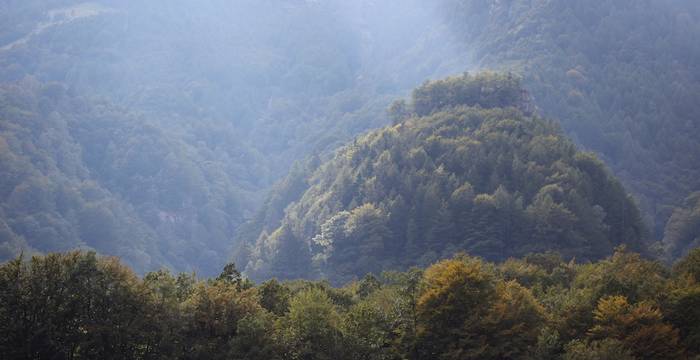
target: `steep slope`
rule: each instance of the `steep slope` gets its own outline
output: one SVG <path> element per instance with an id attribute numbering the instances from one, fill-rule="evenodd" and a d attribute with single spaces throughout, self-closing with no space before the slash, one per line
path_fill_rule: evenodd
<path id="1" fill-rule="evenodd" d="M 322 276 L 341 283 L 365 273 L 429 263 L 462 250 L 494 260 L 541 251 L 559 251 L 568 258 L 596 259 L 609 255 L 615 246 L 625 244 L 638 251 L 645 251 L 645 231 L 635 204 L 619 183 L 592 154 L 578 152 L 573 144 L 563 137 L 555 124 L 532 115 L 527 96 L 513 75 L 486 74 L 466 75 L 425 84 L 413 91 L 411 103 L 399 102 L 392 107 L 396 124 L 367 134 L 339 150 L 332 158 L 308 172 L 297 170 L 271 197 L 270 205 L 257 220 L 258 233 L 249 229 L 247 274 L 257 279 L 272 277 L 288 278 Z M 285 209 L 282 221 L 274 222 L 281 209 Z M 293 198 L 299 194 L 289 205 L 279 200 Z"/>
<path id="2" fill-rule="evenodd" d="M 634 195 L 657 240 L 675 208 L 690 193 L 698 190 L 698 108 L 700 49 L 698 45 L 700 5 L 691 1 L 642 1 L 488 0 L 373 0 L 343 1 L 269 0 L 145 1 L 8 0 L 0 3 L 0 77 L 4 96 L 2 127 L 26 127 L 16 108 L 36 114 L 35 122 L 54 127 L 49 117 L 76 118 L 75 109 L 46 102 L 40 112 L 22 98 L 43 98 L 40 88 L 52 89 L 92 110 L 65 131 L 4 131 L 7 155 L 22 168 L 39 168 L 48 184 L 59 178 L 79 179 L 70 187 L 78 189 L 86 179 L 103 191 L 108 200 L 130 210 L 116 211 L 120 231 L 127 244 L 141 242 L 137 255 L 116 251 L 139 271 L 167 265 L 179 270 L 195 270 L 210 275 L 224 263 L 228 248 L 239 245 L 232 235 L 259 205 L 268 189 L 289 171 L 291 163 L 310 154 L 326 154 L 364 131 L 389 124 L 384 108 L 427 78 L 437 78 L 475 67 L 504 69 L 521 75 L 536 104 L 545 116 L 557 119 L 577 146 L 597 153 Z M 0 197 L 4 235 L 0 237 L 1 260 L 25 250 L 60 250 L 76 246 L 93 247 L 103 252 L 116 246 L 96 246 L 101 235 L 79 236 L 78 220 L 59 208 L 14 209 L 22 202 Z M 265 222 L 269 233 L 276 228 L 285 205 L 304 191 L 305 173 L 319 161 L 313 160 L 292 170 L 298 177 L 290 176 L 270 198 L 271 206 L 250 224 Z M 59 166 L 47 177 L 46 168 L 35 164 L 26 144 L 43 149 L 45 157 L 72 158 L 82 175 L 78 176 Z M 2 167 L 0 176 L 19 191 L 32 185 L 15 181 L 14 167 Z M 249 225 L 241 233 L 256 239 L 261 227 Z M 110 125 L 102 128 L 98 119 L 107 108 Z M 52 213 L 66 222 L 51 221 L 41 213 Z M 21 213 L 32 225 L 17 220 Z M 64 155 L 51 153 L 59 147 Z"/>
<path id="3" fill-rule="evenodd" d="M 444 0 L 443 9 L 457 36 L 473 48 L 473 61 L 476 67 L 518 72 L 544 115 L 559 119 L 565 132 L 579 145 L 598 154 L 636 197 L 657 238 L 661 239 L 665 224 L 675 206 L 680 206 L 684 198 L 694 191 L 700 190 L 700 100 L 700 8 L 698 1 L 614 0 L 589 1 L 579 0 Z"/>
<path id="4" fill-rule="evenodd" d="M 43 252 L 79 248 L 95 249 L 102 253 L 120 256 L 139 271 L 166 266 L 192 270 L 195 263 L 201 273 L 217 272 L 219 263 L 225 262 L 230 245 L 230 235 L 243 217 L 242 210 L 251 205 L 244 202 L 248 197 L 243 187 L 232 182 L 227 173 L 237 170 L 225 162 L 225 156 L 216 155 L 201 146 L 192 145 L 128 110 L 105 102 L 98 103 L 70 94 L 59 84 L 43 85 L 36 81 L 26 80 L 15 86 L 0 86 L 0 200 L 0 257 L 9 258 L 23 250 Z"/>
<path id="5" fill-rule="evenodd" d="M 675 209 L 666 226 L 664 235 L 663 244 L 667 252 L 668 260 L 673 260 L 686 255 L 692 250 L 700 246 L 700 192 L 694 192 L 684 200 L 682 205 Z"/>
<path id="6" fill-rule="evenodd" d="M 443 37 L 448 28 L 438 26 L 419 1 L 364 2 L 284 0 L 133 1 L 13 0 L 0 3 L 0 177 L 0 261 L 25 252 L 60 251 L 78 247 L 95 249 L 103 254 L 118 255 L 139 272 L 164 267 L 213 276 L 227 260 L 237 226 L 259 206 L 268 187 L 286 174 L 292 162 L 312 152 L 328 153 L 358 133 L 389 123 L 384 111 L 393 98 L 430 76 L 461 71 L 465 65 L 446 42 L 430 40 Z"/>

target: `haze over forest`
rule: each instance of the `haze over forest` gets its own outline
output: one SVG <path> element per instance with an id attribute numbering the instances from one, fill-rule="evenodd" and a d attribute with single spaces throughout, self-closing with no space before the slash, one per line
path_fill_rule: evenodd
<path id="1" fill-rule="evenodd" d="M 44 358 L 53 352 L 67 358 L 88 358 L 115 351 L 79 334 L 102 312 L 124 313 L 105 288 L 86 290 L 76 277 L 120 285 L 125 303 L 177 330 L 132 328 L 137 337 L 121 339 L 130 358 L 251 358 L 315 359 L 334 352 L 362 359 L 493 358 L 691 358 L 700 354 L 700 329 L 680 316 L 699 303 L 700 225 L 700 2 L 689 0 L 273 0 L 140 1 L 4 0 L 0 5 L 0 263 L 0 284 L 7 307 L 0 305 L 0 322 L 20 321 L 21 308 L 57 307 L 21 328 L 0 328 L 4 332 L 74 334 L 44 343 L 20 337 L 0 342 L 0 352 L 19 358 Z M 106 307 L 89 314 L 62 313 L 71 302 L 41 303 L 52 296 L 31 289 L 56 288 L 102 296 Z M 186 320 L 207 298 L 235 316 L 209 334 Z M 323 309 L 324 335 L 303 337 L 294 325 L 307 306 Z M 362 338 L 370 321 L 381 328 L 373 339 Z M 475 308 L 460 324 L 442 322 L 461 315 Z M 268 341 L 251 345 L 243 335 Z M 515 334 L 512 344 L 495 340 Z M 315 336 L 328 346 L 314 349 Z M 71 323 L 76 328 L 50 328 Z"/>
<path id="2" fill-rule="evenodd" d="M 211 275 L 229 258 L 236 228 L 260 206 L 268 189 L 284 176 L 295 160 L 328 153 L 361 132 L 389 123 L 384 112 L 389 103 L 426 79 L 465 71 L 468 61 L 454 41 L 444 42 L 450 35 L 446 26 L 439 24 L 437 10 L 417 2 L 390 2 L 207 1 L 195 6 L 186 1 L 82 3 L 69 1 L 4 3 L 2 65 L 5 154 L 3 197 L 3 258 L 14 256 L 23 248 L 42 252 L 82 247 L 120 256 L 142 272 L 164 266 Z M 22 198 L 22 188 L 38 199 Z"/>

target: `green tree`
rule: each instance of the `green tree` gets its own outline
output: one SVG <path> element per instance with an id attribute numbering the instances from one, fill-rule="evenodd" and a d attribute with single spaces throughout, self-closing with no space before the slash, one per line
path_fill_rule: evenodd
<path id="1" fill-rule="evenodd" d="M 563 357 L 564 360 L 633 360 L 635 359 L 630 350 L 627 349 L 623 343 L 618 340 L 612 339 L 604 339 L 606 340 L 588 342 L 580 340 L 575 340 L 566 345 L 566 351 Z"/>
<path id="2" fill-rule="evenodd" d="M 230 348 L 228 358 L 236 360 L 275 360 L 282 359 L 278 345 L 274 340 L 274 316 L 265 312 L 257 312 L 244 316 L 237 324 L 236 335 L 229 343 Z"/>
<path id="3" fill-rule="evenodd" d="M 375 276 L 369 273 L 359 282 L 357 293 L 361 298 L 366 298 L 374 292 L 382 288 L 382 286 L 379 280 Z"/>
<path id="4" fill-rule="evenodd" d="M 278 316 L 282 316 L 287 312 L 289 305 L 289 300 L 291 296 L 290 290 L 285 285 L 281 284 L 274 278 L 263 283 L 257 288 L 260 298 L 260 303 L 263 308 L 272 313 Z"/>
<path id="5" fill-rule="evenodd" d="M 191 294 L 182 305 L 182 310 L 185 316 L 183 330 L 184 341 L 183 345 L 186 356 L 197 359 L 222 359 L 226 357 L 233 340 L 237 333 L 239 321 L 247 316 L 259 313 L 262 309 L 258 302 L 256 293 L 253 289 L 241 290 L 234 284 L 221 281 L 208 282 L 200 282 L 195 285 Z"/>
<path id="6" fill-rule="evenodd" d="M 361 360 L 375 360 L 394 359 L 397 355 L 391 347 L 393 340 L 393 332 L 391 320 L 388 314 L 374 302 L 370 300 L 364 300 L 351 307 L 344 317 L 342 326 L 343 332 L 347 346 L 346 350 L 349 358 Z"/>
<path id="7" fill-rule="evenodd" d="M 276 328 L 276 335 L 279 343 L 283 350 L 283 358 L 292 360 L 305 359 L 313 360 L 334 359 L 343 354 L 343 340 L 341 330 L 342 319 L 327 294 L 323 290 L 312 288 L 300 292 L 291 298 L 288 313 L 278 321 Z"/>

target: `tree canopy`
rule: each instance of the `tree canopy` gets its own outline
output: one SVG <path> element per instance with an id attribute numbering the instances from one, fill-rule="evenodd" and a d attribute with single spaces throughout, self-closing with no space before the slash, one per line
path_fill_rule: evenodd
<path id="1" fill-rule="evenodd" d="M 609 255 L 617 245 L 625 244 L 636 251 L 645 252 L 648 237 L 635 203 L 620 184 L 594 155 L 580 151 L 562 135 L 556 124 L 528 112 L 527 94 L 513 75 L 484 73 L 457 77 L 424 84 L 415 90 L 409 103 L 403 103 L 404 116 L 395 120 L 395 125 L 368 133 L 338 151 L 326 161 L 291 175 L 285 183 L 307 183 L 305 191 L 294 190 L 295 197 L 286 195 L 283 188 L 270 197 L 292 199 L 289 203 L 271 203 L 263 212 L 285 212 L 281 220 L 254 224 L 259 230 L 247 232 L 249 257 L 245 271 L 254 278 L 326 277 L 342 283 L 370 272 L 427 264 L 461 250 L 493 260 L 551 250 L 560 251 L 566 258 L 599 259 Z"/>
<path id="2" fill-rule="evenodd" d="M 0 265 L 0 345 L 1 357 L 15 359 L 213 359 L 280 360 L 317 359 L 360 360 L 424 359 L 682 359 L 700 355 L 699 286 L 690 269 L 697 267 L 697 254 L 685 258 L 672 269 L 619 247 L 613 256 L 591 263 L 566 262 L 558 253 L 539 253 L 495 263 L 463 254 L 439 261 L 423 269 L 413 268 L 405 272 L 385 272 L 332 288 L 327 281 L 270 281 L 257 285 L 242 277 L 240 284 L 230 279 L 237 271 L 234 264 L 227 265 L 217 277 L 203 279 L 187 273 L 175 274 L 162 270 L 139 277 L 116 259 L 83 252 L 55 253 L 30 258 L 20 257 Z"/>

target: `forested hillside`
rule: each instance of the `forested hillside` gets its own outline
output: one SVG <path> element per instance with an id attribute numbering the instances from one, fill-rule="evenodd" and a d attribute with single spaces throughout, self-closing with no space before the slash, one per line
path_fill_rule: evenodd
<path id="1" fill-rule="evenodd" d="M 686 199 L 681 206 L 675 209 L 667 224 L 664 237 L 663 242 L 667 249 L 667 255 L 668 259 L 673 259 L 679 257 L 695 248 L 700 247 L 700 192 L 694 192 Z"/>
<path id="2" fill-rule="evenodd" d="M 290 203 L 271 201 L 246 234 L 247 274 L 255 279 L 320 277 L 343 283 L 366 273 L 428 264 L 461 250 L 493 260 L 551 250 L 560 252 L 568 259 L 593 260 L 608 256 L 617 245 L 626 244 L 636 251 L 646 251 L 647 234 L 633 200 L 593 154 L 579 152 L 561 133 L 556 124 L 530 113 L 529 97 L 512 74 L 464 75 L 426 83 L 413 92 L 410 102 L 398 102 L 392 106 L 395 125 L 362 136 L 313 169 L 294 172 L 286 181 L 290 188 L 281 187 L 271 199 L 292 199 Z M 284 210 L 282 221 L 274 221 L 279 215 Z"/>
<path id="3" fill-rule="evenodd" d="M 473 46 L 472 56 L 475 67 L 513 71 L 523 76 L 523 82 L 544 114 L 559 119 L 565 132 L 586 149 L 597 152 L 636 197 L 657 238 L 661 238 L 667 221 L 675 208 L 692 192 L 700 189 L 700 100 L 700 42 L 694 40 L 700 37 L 700 1 L 615 0 L 517 0 L 509 1 L 487 0 L 444 0 L 444 13 L 461 40 Z"/>
<path id="4" fill-rule="evenodd" d="M 0 0 L 0 360 L 165 359 L 202 360 L 449 360 L 480 359 L 569 360 L 700 359 L 700 0 Z"/>
<path id="5" fill-rule="evenodd" d="M 189 143 L 144 117 L 107 102 L 95 102 L 72 94 L 59 84 L 46 85 L 32 79 L 26 79 L 15 86 L 0 86 L 0 161 L 3 175 L 0 179 L 0 195 L 4 200 L 0 209 L 0 257 L 10 258 L 24 250 L 44 252 L 73 249 L 82 246 L 98 249 L 102 253 L 123 257 L 139 271 L 164 266 L 178 268 L 194 263 L 205 264 L 213 259 L 223 260 L 220 254 L 229 253 L 230 235 L 243 217 L 242 213 L 247 206 L 245 189 L 228 175 L 237 171 L 236 163 L 224 162 L 225 157 Z M 199 267 L 203 272 L 214 271 L 216 264 L 213 268 Z M 235 152 L 234 144 L 227 149 Z"/>
<path id="6" fill-rule="evenodd" d="M 612 256 L 594 263 L 565 262 L 555 254 L 536 254 L 495 264 L 462 254 L 433 264 L 427 268 L 368 276 L 337 289 L 324 282 L 298 281 L 281 283 L 273 279 L 254 286 L 229 264 L 217 278 L 202 279 L 186 273 L 152 272 L 140 278 L 114 258 L 97 258 L 94 253 L 53 254 L 30 259 L 16 259 L 0 266 L 0 354 L 7 359 L 183 359 L 308 360 L 469 359 L 548 359 L 579 360 L 688 359 L 700 355 L 700 282 L 700 251 L 694 250 L 671 269 L 642 257 L 619 248 Z"/>
<path id="7" fill-rule="evenodd" d="M 0 258 L 8 259 L 24 251 L 32 253 L 82 248 L 120 256 L 140 273 L 163 266 L 213 275 L 240 245 L 239 239 L 257 238 L 264 228 L 270 236 L 284 215 L 284 207 L 306 191 L 306 177 L 333 151 L 364 132 L 392 123 L 385 111 L 390 104 L 427 79 L 486 69 L 514 73 L 530 93 L 530 111 L 556 120 L 579 149 L 594 152 L 632 194 L 653 239 L 661 241 L 669 260 L 692 248 L 696 237 L 690 209 L 698 184 L 700 61 L 700 5 L 695 1 L 579 0 L 381 0 L 260 0 L 152 1 L 6 0 L 0 4 Z M 400 103 L 392 110 L 396 121 L 407 111 Z M 431 248 L 425 261 L 444 255 Z M 258 212 L 267 197 L 266 210 Z"/>
<path id="8" fill-rule="evenodd" d="M 436 20 L 428 15 L 428 6 L 402 1 L 406 6 L 397 11 L 395 1 L 376 4 L 339 1 L 205 1 L 195 4 L 183 1 L 60 1 L 6 1 L 0 4 L 0 178 L 0 259 L 8 259 L 22 252 L 61 251 L 79 247 L 119 256 L 141 273 L 163 267 L 212 275 L 229 258 L 239 224 L 257 209 L 270 185 L 285 175 L 295 159 L 332 150 L 361 131 L 388 123 L 384 110 L 395 97 L 428 77 L 461 71 L 466 65 L 447 42 L 429 41 L 442 36 L 447 27 L 434 26 Z"/>

